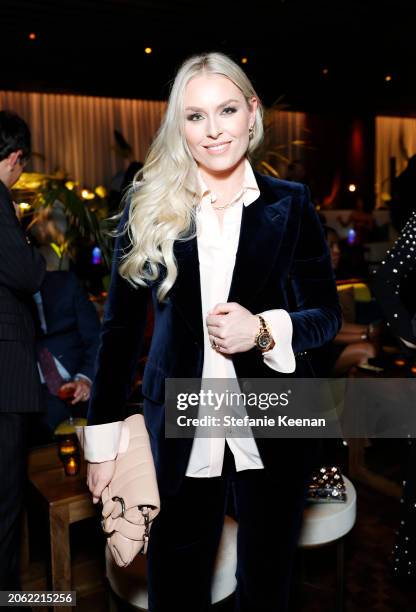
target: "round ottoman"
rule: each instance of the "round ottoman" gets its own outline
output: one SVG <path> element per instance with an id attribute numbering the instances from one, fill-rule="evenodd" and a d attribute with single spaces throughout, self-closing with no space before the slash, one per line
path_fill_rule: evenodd
<path id="1" fill-rule="evenodd" d="M 137 555 L 133 562 L 125 568 L 118 567 L 114 562 L 107 546 L 105 551 L 106 559 L 106 575 L 112 591 L 124 602 L 128 603 L 131 608 L 135 610 L 148 611 L 148 606 L 146 567 L 146 558 L 142 555 Z M 212 604 L 217 603 L 229 597 L 235 590 L 236 586 L 237 546 L 237 522 L 230 517 L 226 516 L 214 568 L 211 591 Z"/>

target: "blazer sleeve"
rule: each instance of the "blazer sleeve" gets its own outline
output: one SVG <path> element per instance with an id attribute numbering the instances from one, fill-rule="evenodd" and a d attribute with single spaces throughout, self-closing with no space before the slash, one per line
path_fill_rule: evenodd
<path id="1" fill-rule="evenodd" d="M 96 365 L 96 372 L 92 388 L 88 414 L 88 425 L 94 425 L 113 422 L 122 420 L 125 415 L 125 404 L 131 392 L 135 374 L 143 346 L 148 299 L 151 291 L 148 287 L 135 287 L 119 275 L 119 266 L 121 257 L 129 247 L 128 237 L 126 231 L 120 235 L 128 220 L 128 206 L 126 206 L 119 225 L 118 237 L 115 244 L 112 267 L 110 288 L 105 307 L 100 336 L 100 342 Z"/>
<path id="2" fill-rule="evenodd" d="M 92 380 L 94 373 L 95 360 L 97 356 L 100 336 L 100 322 L 98 314 L 93 304 L 89 299 L 88 296 L 75 275 L 73 275 L 74 289 L 74 298 L 75 310 L 77 321 L 77 327 L 85 348 L 81 365 L 78 367 L 77 374 L 83 375 Z"/>
<path id="3" fill-rule="evenodd" d="M 290 278 L 296 305 L 296 311 L 289 312 L 293 326 L 292 348 L 295 354 L 310 349 L 319 347 L 333 339 L 340 329 L 342 322 L 342 317 L 329 250 L 322 226 L 318 216 L 310 199 L 308 187 L 304 186 L 301 198 L 301 218 Z"/>
<path id="4" fill-rule="evenodd" d="M 400 291 L 401 283 L 406 276 L 413 274 L 416 258 L 416 212 L 413 212 L 392 248 L 388 250 L 378 270 L 373 273 L 370 284 L 372 291 L 389 326 L 394 334 L 414 344 L 416 343 L 416 320 L 414 313 L 410 313 L 400 297 Z"/>
<path id="5" fill-rule="evenodd" d="M 45 275 L 46 267 L 45 260 L 37 249 L 29 241 L 19 223 L 9 202 L 0 202 L 0 285 L 5 286 L 14 293 L 26 295 L 34 294 L 39 290 Z"/>

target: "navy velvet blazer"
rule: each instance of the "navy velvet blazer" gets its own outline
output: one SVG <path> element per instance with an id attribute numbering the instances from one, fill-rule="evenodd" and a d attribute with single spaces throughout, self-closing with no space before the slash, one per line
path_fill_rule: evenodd
<path id="1" fill-rule="evenodd" d="M 96 309 L 87 296 L 74 273 L 66 271 L 48 271 L 41 288 L 42 303 L 48 332 L 42 334 L 38 340 L 38 345 L 47 347 L 52 354 L 59 360 L 72 377 L 76 374 L 83 374 L 92 380 L 99 342 L 100 322 Z"/>
<path id="2" fill-rule="evenodd" d="M 200 378 L 203 366 L 203 331 L 197 239 L 174 243 L 174 250 L 178 267 L 178 277 L 164 302 L 160 304 L 156 298 L 156 286 L 135 289 L 117 273 L 120 254 L 129 247 L 125 234 L 116 243 L 111 285 L 103 322 L 96 374 L 90 404 L 88 421 L 90 425 L 122 420 L 143 344 L 148 296 L 152 296 L 154 312 L 154 330 L 143 379 L 144 413 L 150 436 L 160 486 L 166 491 L 175 491 L 185 473 L 193 439 L 164 439 L 164 398 L 166 377 Z M 282 308 L 289 312 L 293 325 L 293 351 L 298 354 L 328 342 L 337 334 L 341 324 L 341 313 L 328 248 L 319 219 L 309 198 L 309 191 L 305 186 L 256 174 L 260 196 L 255 202 L 243 208 L 240 237 L 228 301 L 237 302 L 253 313 Z M 280 374 L 264 364 L 262 355 L 255 349 L 232 356 L 237 377 L 275 377 Z M 264 463 L 273 461 L 273 444 L 282 440 L 258 440 L 260 454 Z M 311 376 L 305 369 L 304 360 L 300 360 L 294 376 Z M 126 209 L 120 226 L 127 221 Z"/>

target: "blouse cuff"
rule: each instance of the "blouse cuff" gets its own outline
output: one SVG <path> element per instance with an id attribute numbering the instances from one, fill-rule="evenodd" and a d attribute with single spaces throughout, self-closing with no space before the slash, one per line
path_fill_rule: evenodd
<path id="1" fill-rule="evenodd" d="M 98 463 L 115 459 L 119 452 L 123 452 L 127 449 L 128 443 L 128 428 L 122 420 L 118 422 L 114 422 L 96 425 L 80 427 L 76 427 L 76 431 L 81 447 L 84 452 L 84 456 L 87 461 L 93 463 Z"/>
<path id="2" fill-rule="evenodd" d="M 293 326 L 291 318 L 287 311 L 283 309 L 274 309 L 259 313 L 265 320 L 269 327 L 275 343 L 273 349 L 263 353 L 263 359 L 265 364 L 272 369 L 284 373 L 291 373 L 295 371 L 296 367 L 296 362 L 294 353 L 292 347 Z"/>

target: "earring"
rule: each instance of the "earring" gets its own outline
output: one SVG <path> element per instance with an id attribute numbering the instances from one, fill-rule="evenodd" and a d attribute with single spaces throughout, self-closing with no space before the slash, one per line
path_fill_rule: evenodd
<path id="1" fill-rule="evenodd" d="M 254 135 L 254 125 L 249 127 L 249 139 L 252 139 Z"/>

